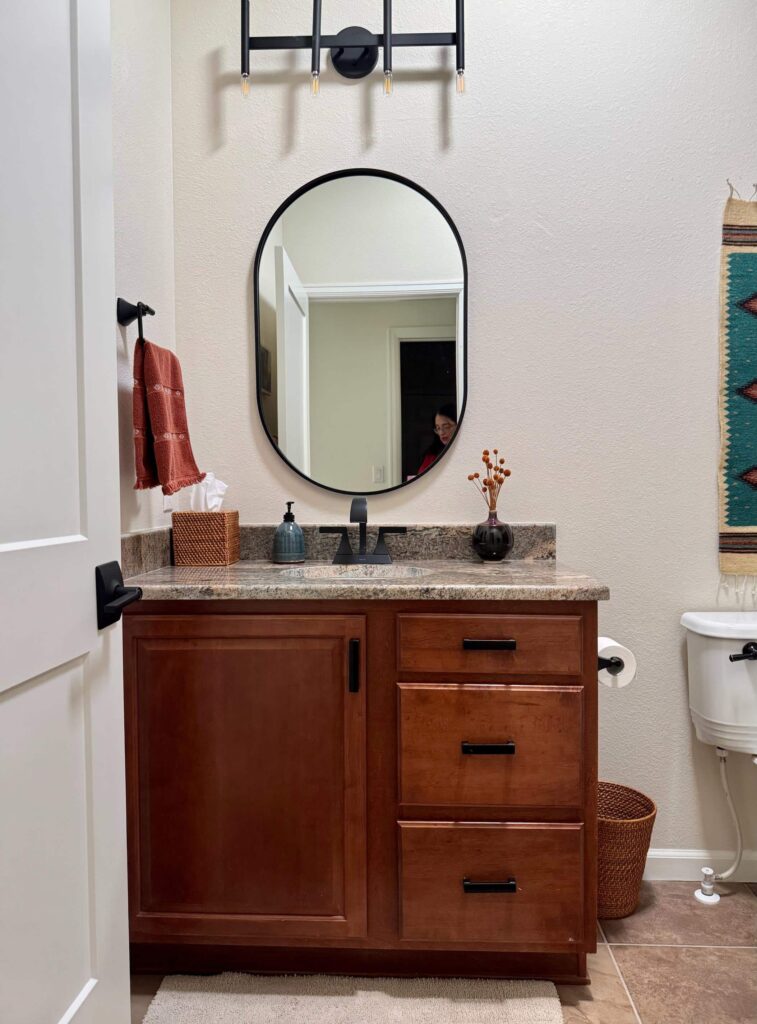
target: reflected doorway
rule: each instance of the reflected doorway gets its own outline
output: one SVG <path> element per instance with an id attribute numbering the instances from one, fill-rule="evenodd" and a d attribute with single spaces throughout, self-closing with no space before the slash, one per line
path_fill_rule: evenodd
<path id="1" fill-rule="evenodd" d="M 456 406 L 456 371 L 455 342 L 454 336 L 449 339 L 432 340 L 422 339 L 399 339 L 400 359 L 401 454 L 402 480 L 412 479 L 416 475 L 435 438 L 433 430 L 435 413 L 443 406 Z"/>

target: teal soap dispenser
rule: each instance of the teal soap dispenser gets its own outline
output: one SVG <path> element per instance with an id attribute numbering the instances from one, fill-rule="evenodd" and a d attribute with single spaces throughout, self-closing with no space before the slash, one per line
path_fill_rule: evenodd
<path id="1" fill-rule="evenodd" d="M 284 515 L 283 521 L 277 528 L 274 535 L 273 550 L 273 562 L 281 564 L 305 562 L 305 554 L 304 534 L 301 528 L 295 521 L 295 517 L 291 510 L 294 502 L 290 500 L 287 504 L 287 511 Z"/>

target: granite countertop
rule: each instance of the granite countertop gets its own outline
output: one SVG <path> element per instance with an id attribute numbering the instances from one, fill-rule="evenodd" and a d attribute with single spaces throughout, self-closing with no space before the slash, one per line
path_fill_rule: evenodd
<path id="1" fill-rule="evenodd" d="M 516 560 L 493 563 L 433 559 L 394 563 L 387 566 L 348 565 L 334 566 L 327 562 L 310 561 L 298 566 L 280 566 L 267 561 L 243 560 L 226 567 L 194 567 L 166 566 L 126 579 L 127 585 L 142 587 L 145 600 L 267 599 L 412 600 L 552 600 L 576 601 L 609 599 L 609 588 L 553 559 Z"/>

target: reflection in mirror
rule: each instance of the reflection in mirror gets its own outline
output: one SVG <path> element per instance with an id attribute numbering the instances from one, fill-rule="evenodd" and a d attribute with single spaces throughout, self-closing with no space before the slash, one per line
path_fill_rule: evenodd
<path id="1" fill-rule="evenodd" d="M 255 276 L 258 384 L 258 402 L 267 433 L 279 451 L 295 469 L 321 486 L 351 493 L 372 493 L 398 487 L 430 469 L 453 439 L 465 401 L 466 270 L 460 237 L 439 205 L 410 182 L 380 172 L 359 171 L 327 176 L 294 195 L 270 222 L 257 253 Z"/>

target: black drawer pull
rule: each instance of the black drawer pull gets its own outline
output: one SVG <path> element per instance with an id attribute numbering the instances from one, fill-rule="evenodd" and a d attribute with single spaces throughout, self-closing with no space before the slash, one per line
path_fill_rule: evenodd
<path id="1" fill-rule="evenodd" d="M 463 638 L 462 645 L 464 650 L 476 650 L 480 651 L 485 650 L 489 651 L 502 650 L 512 651 L 516 650 L 516 639 L 475 639 Z"/>
<path id="2" fill-rule="evenodd" d="M 467 878 L 463 878 L 462 883 L 464 892 L 469 893 L 517 893 L 517 887 L 516 880 L 512 878 L 506 881 L 492 881 L 488 882 L 484 881 L 479 882 L 473 881 Z"/>
<path id="3" fill-rule="evenodd" d="M 498 743 L 474 743 L 466 741 L 461 741 L 461 753 L 465 755 L 514 755 L 516 750 L 514 742 L 510 741 Z"/>

